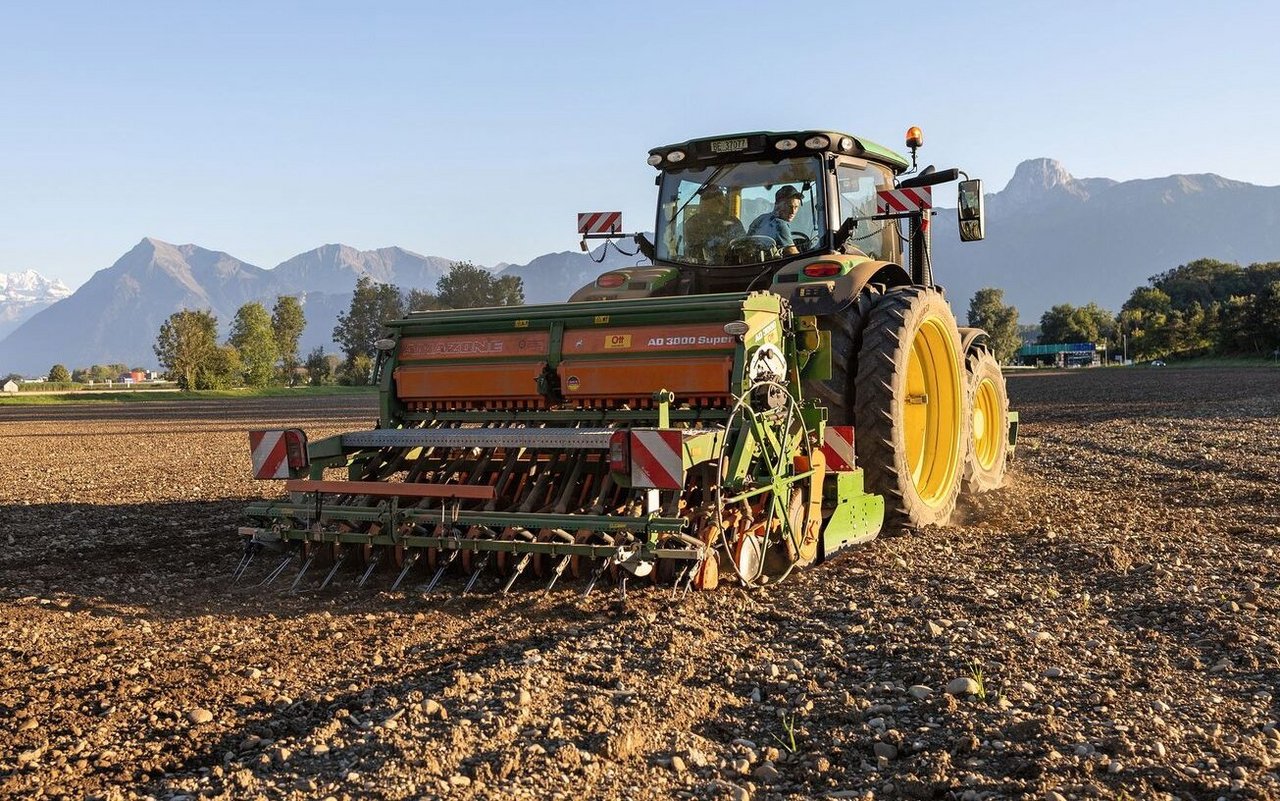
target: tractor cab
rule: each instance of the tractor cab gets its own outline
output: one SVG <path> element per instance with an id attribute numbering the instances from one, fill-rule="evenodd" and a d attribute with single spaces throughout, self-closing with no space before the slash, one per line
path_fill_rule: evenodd
<path id="1" fill-rule="evenodd" d="M 694 140 L 652 150 L 648 162 L 661 170 L 654 247 L 655 262 L 688 267 L 750 267 L 749 273 L 759 275 L 763 266 L 815 255 L 848 251 L 894 262 L 901 255 L 895 225 L 885 220 L 859 222 L 852 235 L 837 243 L 834 237 L 846 219 L 875 216 L 877 191 L 892 188 L 894 174 L 907 168 L 907 161 L 876 145 L 834 132 L 807 131 L 783 133 L 758 133 Z"/>
<path id="2" fill-rule="evenodd" d="M 916 154 L 924 139 L 919 128 L 911 127 L 906 138 L 910 159 L 868 140 L 835 131 L 754 132 L 696 139 L 652 149 L 647 162 L 657 169 L 658 200 L 653 242 L 643 234 L 631 234 L 653 267 L 614 269 L 572 295 L 572 302 L 769 289 L 792 295 L 801 283 L 848 275 L 856 263 L 884 265 L 868 268 L 882 283 L 933 286 L 928 255 L 933 186 L 961 178 L 960 170 L 916 169 Z M 963 180 L 957 205 L 961 240 L 971 241 L 984 238 L 981 181 Z M 584 252 L 590 239 L 622 237 L 619 213 L 579 214 Z M 846 282 L 839 292 L 813 309 L 843 302 L 847 293 L 862 286 Z"/>

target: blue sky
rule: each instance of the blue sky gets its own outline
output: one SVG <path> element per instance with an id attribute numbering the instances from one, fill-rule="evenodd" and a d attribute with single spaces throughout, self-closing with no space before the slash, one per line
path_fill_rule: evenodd
<path id="1" fill-rule="evenodd" d="M 697 136 L 745 130 L 826 127 L 856 133 L 896 148 L 909 124 L 925 129 L 924 163 L 961 167 L 999 190 L 1024 158 L 1052 156 L 1078 177 L 1138 178 L 1206 171 L 1265 185 L 1280 185 L 1279 12 L 1275 3 L 1108 2 L 830 3 L 686 2 L 578 3 L 6 3 L 0 20 L 0 273 L 32 268 L 76 286 L 145 236 L 221 249 L 264 268 L 323 243 L 341 242 L 365 249 L 396 244 L 419 252 L 492 264 L 576 247 L 575 212 L 621 209 L 628 230 L 652 227 L 653 171 L 644 162 L 649 147 Z"/>

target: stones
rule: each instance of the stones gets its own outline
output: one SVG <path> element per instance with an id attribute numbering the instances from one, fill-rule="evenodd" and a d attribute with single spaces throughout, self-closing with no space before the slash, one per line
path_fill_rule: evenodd
<path id="1" fill-rule="evenodd" d="M 1042 674 L 1044 677 L 1053 679 L 1060 678 L 1065 675 L 1064 669 L 1060 667 L 1054 666 L 1044 670 Z"/>
<path id="2" fill-rule="evenodd" d="M 686 773 L 688 769 L 684 759 L 678 755 L 673 755 L 670 760 L 670 766 L 672 771 L 678 775 L 682 775 Z"/>
<path id="3" fill-rule="evenodd" d="M 214 718 L 213 713 L 206 709 L 197 707 L 187 712 L 186 717 L 189 722 L 193 724 L 199 725 L 211 722 Z"/>
<path id="4" fill-rule="evenodd" d="M 970 677 L 957 677 L 949 682 L 946 687 L 946 693 L 953 696 L 975 695 L 979 692 L 980 687 L 976 680 Z"/>
<path id="5" fill-rule="evenodd" d="M 765 783 L 770 784 L 777 782 L 780 777 L 779 772 L 771 762 L 764 762 L 754 770 L 752 775 L 756 778 Z"/>
<path id="6" fill-rule="evenodd" d="M 532 702 L 532 694 L 527 689 L 521 688 L 517 695 L 517 706 L 524 707 L 529 706 Z"/>
<path id="7" fill-rule="evenodd" d="M 908 690 L 908 694 L 912 697 L 921 700 L 927 699 L 933 695 L 933 691 L 930 687 L 922 685 L 912 685 Z"/>
<path id="8" fill-rule="evenodd" d="M 898 750 L 896 746 L 886 742 L 876 742 L 873 746 L 873 751 L 876 756 L 888 760 L 892 760 L 897 758 L 898 754 Z"/>

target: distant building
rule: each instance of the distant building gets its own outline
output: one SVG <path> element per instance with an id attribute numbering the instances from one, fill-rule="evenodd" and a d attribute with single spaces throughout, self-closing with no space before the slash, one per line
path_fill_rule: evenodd
<path id="1" fill-rule="evenodd" d="M 0 389 L 5 393 L 17 393 L 19 390 L 19 385 L 14 380 L 8 380 Z"/>
<path id="2" fill-rule="evenodd" d="M 1099 355 L 1099 347 L 1093 343 L 1058 343 L 1050 344 L 1025 345 L 1016 352 L 1015 359 L 1018 364 L 1029 366 L 1086 367 L 1098 366 L 1101 362 Z"/>

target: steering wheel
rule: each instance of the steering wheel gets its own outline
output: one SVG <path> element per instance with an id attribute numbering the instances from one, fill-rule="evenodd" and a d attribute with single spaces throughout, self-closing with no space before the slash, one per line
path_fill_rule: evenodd
<path id="1" fill-rule="evenodd" d="M 731 240 L 728 246 L 728 251 L 738 258 L 737 264 L 748 263 L 741 260 L 745 257 L 755 260 L 762 260 L 760 256 L 776 252 L 778 248 L 776 241 L 771 236 L 755 235 L 748 235 Z"/>
<path id="2" fill-rule="evenodd" d="M 813 243 L 811 237 L 803 233 L 793 231 L 792 234 L 793 244 L 799 251 L 804 252 L 811 248 Z"/>

